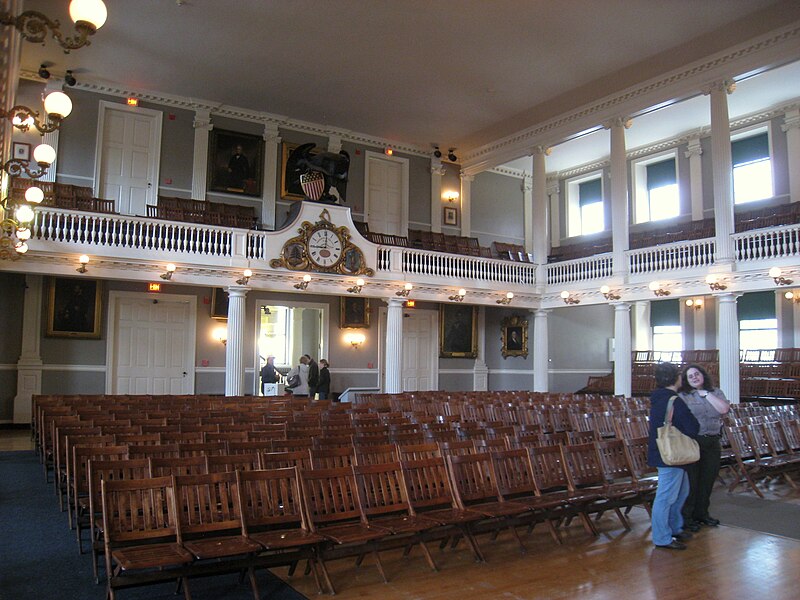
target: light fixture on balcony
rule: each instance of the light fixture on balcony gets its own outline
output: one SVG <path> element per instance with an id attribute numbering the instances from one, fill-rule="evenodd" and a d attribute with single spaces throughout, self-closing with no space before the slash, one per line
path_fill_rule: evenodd
<path id="1" fill-rule="evenodd" d="M 404 297 L 408 297 L 410 293 L 414 286 L 410 283 L 406 283 L 403 289 L 395 292 L 397 296 Z"/>
<path id="2" fill-rule="evenodd" d="M 453 203 L 457 202 L 460 196 L 458 191 L 448 191 L 444 192 L 442 196 L 444 200 L 448 202 Z"/>
<path id="3" fill-rule="evenodd" d="M 27 241 L 31 236 L 30 225 L 35 216 L 34 207 L 43 201 L 44 194 L 40 187 L 32 186 L 25 191 L 24 201 L 15 201 L 10 197 L 3 198 L 0 203 L 3 213 L 3 217 L 0 227 L 3 235 L 7 237 L 18 254 L 24 254 L 28 249 Z M 14 159 L 3 165 L 5 169 Z"/>
<path id="4" fill-rule="evenodd" d="M 776 285 L 791 285 L 794 281 L 781 275 L 782 271 L 779 267 L 772 267 L 769 271 L 769 275 L 774 281 Z"/>
<path id="5" fill-rule="evenodd" d="M 456 302 L 462 302 L 464 299 L 467 293 L 465 289 L 461 288 L 462 289 L 459 289 L 457 293 L 448 297 L 449 300 Z"/>
<path id="6" fill-rule="evenodd" d="M 166 271 L 159 276 L 165 280 L 171 280 L 172 277 L 177 267 L 172 263 L 166 264 Z"/>
<path id="7" fill-rule="evenodd" d="M 34 170 L 30 166 L 30 161 L 17 158 L 12 158 L 5 162 L 2 167 L 11 177 L 18 177 L 24 173 L 29 179 L 36 179 L 40 178 L 46 174 L 47 170 L 54 161 L 56 157 L 55 150 L 47 144 L 40 144 L 34 149 L 33 156 L 34 160 L 39 168 Z"/>
<path id="8" fill-rule="evenodd" d="M 45 119 L 41 120 L 38 112 L 24 105 L 16 105 L 7 111 L 0 108 L 0 118 L 8 119 L 16 129 L 26 133 L 32 126 L 41 134 L 50 133 L 59 129 L 62 122 L 72 111 L 72 100 L 64 93 L 57 90 L 47 95 L 44 100 Z"/>
<path id="9" fill-rule="evenodd" d="M 689 308 L 693 308 L 695 310 L 699 310 L 703 308 L 704 303 L 702 298 L 690 298 L 685 301 L 685 305 Z"/>
<path id="10" fill-rule="evenodd" d="M 25 11 L 16 16 L 7 11 L 0 12 L 0 24 L 12 26 L 19 30 L 21 37 L 28 42 L 43 44 L 49 32 L 66 53 L 90 44 L 89 38 L 104 24 L 107 18 L 107 10 L 102 0 L 72 0 L 69 7 L 69 14 L 75 25 L 76 35 L 72 37 L 65 37 L 61 31 L 59 19 L 53 20 L 40 12 L 32 10 Z"/>
<path id="11" fill-rule="evenodd" d="M 727 289 L 727 285 L 719 281 L 718 275 L 713 274 L 709 274 L 705 280 L 708 285 L 712 291 L 721 291 Z"/>
<path id="12" fill-rule="evenodd" d="M 351 345 L 355 349 L 359 349 L 361 345 L 365 342 L 366 338 L 364 334 L 359 332 L 355 332 L 351 333 L 347 333 L 345 336 L 345 341 Z"/>
<path id="13" fill-rule="evenodd" d="M 242 277 L 236 280 L 236 283 L 240 285 L 247 285 L 249 281 L 253 274 L 253 273 L 251 269 L 245 269 Z"/>
<path id="14" fill-rule="evenodd" d="M 796 304 L 800 303 L 800 292 L 796 291 L 787 291 L 784 295 L 785 298 L 790 301 Z"/>
<path id="15" fill-rule="evenodd" d="M 660 297 L 668 296 L 672 293 L 668 290 L 662 288 L 660 282 L 654 281 L 649 284 L 649 289 L 653 292 L 655 296 Z"/>
<path id="16" fill-rule="evenodd" d="M 215 329 L 212 333 L 212 338 L 226 346 L 227 343 L 227 327 L 219 327 Z"/>
<path id="17" fill-rule="evenodd" d="M 560 295 L 565 304 L 572 305 L 576 305 L 580 303 L 580 299 L 571 296 L 569 291 L 563 290 Z"/>
<path id="18" fill-rule="evenodd" d="M 507 292 L 505 296 L 505 297 L 496 300 L 496 303 L 503 305 L 509 305 L 512 301 L 514 297 L 514 296 L 513 292 Z"/>
<path id="19" fill-rule="evenodd" d="M 301 290 L 306 290 L 308 286 L 312 279 L 310 275 L 306 274 L 305 276 L 304 274 L 302 281 L 297 283 L 292 286 L 296 289 Z"/>
<path id="20" fill-rule="evenodd" d="M 603 285 L 600 289 L 601 294 L 605 297 L 605 299 L 610 301 L 619 300 L 622 296 L 620 294 L 612 292 L 608 285 Z"/>
<path id="21" fill-rule="evenodd" d="M 77 272 L 82 273 L 86 273 L 87 269 L 86 265 L 88 264 L 90 259 L 89 259 L 88 255 L 84 255 L 79 256 L 79 261 L 80 265 L 76 270 Z"/>
<path id="22" fill-rule="evenodd" d="M 355 285 L 347 289 L 348 292 L 357 294 L 361 292 L 362 289 L 365 284 L 365 280 L 361 278 L 358 278 Z"/>

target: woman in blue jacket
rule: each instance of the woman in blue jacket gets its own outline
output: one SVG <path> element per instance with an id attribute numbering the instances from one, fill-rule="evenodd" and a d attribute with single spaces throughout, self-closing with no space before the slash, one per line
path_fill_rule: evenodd
<path id="1" fill-rule="evenodd" d="M 672 424 L 684 434 L 693 438 L 697 436 L 699 431 L 699 424 L 686 405 L 677 395 L 677 391 L 681 384 L 681 374 L 678 368 L 670 363 L 662 363 L 655 366 L 656 390 L 652 393 L 649 426 L 648 464 L 658 468 L 658 486 L 652 509 L 652 538 L 656 548 L 682 550 L 686 548 L 684 542 L 693 537 L 691 533 L 683 531 L 683 519 L 681 510 L 689 491 L 689 481 L 685 466 L 669 466 L 664 463 L 656 443 L 657 431 L 664 423 L 669 400 L 674 397 L 673 407 Z"/>

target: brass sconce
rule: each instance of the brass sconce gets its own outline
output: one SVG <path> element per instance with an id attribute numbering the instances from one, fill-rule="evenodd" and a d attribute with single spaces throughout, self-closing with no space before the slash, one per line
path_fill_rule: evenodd
<path id="1" fill-rule="evenodd" d="M 697 310 L 699 310 L 703 308 L 704 303 L 702 298 L 696 298 L 694 299 L 690 298 L 685 301 L 685 305 L 690 308 Z"/>
<path id="2" fill-rule="evenodd" d="M 660 297 L 668 296 L 672 293 L 669 290 L 663 289 L 658 281 L 654 281 L 649 284 L 649 289 L 653 292 L 655 296 Z"/>
<path id="3" fill-rule="evenodd" d="M 717 275 L 711 274 L 706 277 L 706 282 L 709 286 L 712 291 L 721 291 L 727 289 L 727 286 L 719 281 Z"/>
<path id="4" fill-rule="evenodd" d="M 800 303 L 800 293 L 795 291 L 787 291 L 784 295 L 785 298 L 790 301 L 796 304 Z"/>
<path id="5" fill-rule="evenodd" d="M 515 295 L 511 292 L 507 292 L 505 296 L 505 297 L 496 300 L 496 303 L 503 305 L 509 305 L 512 301 Z"/>
<path id="6" fill-rule="evenodd" d="M 242 277 L 236 280 L 236 283 L 240 285 L 246 285 L 250 282 L 249 281 L 253 274 L 251 269 L 245 269 Z"/>
<path id="7" fill-rule="evenodd" d="M 363 333 L 349 333 L 345 335 L 345 341 L 351 345 L 355 349 L 359 349 L 361 345 L 365 342 L 366 338 Z"/>
<path id="8" fill-rule="evenodd" d="M 365 280 L 361 278 L 357 279 L 356 284 L 346 290 L 350 293 L 354 293 L 357 294 L 361 292 L 362 289 L 365 284 Z"/>
<path id="9" fill-rule="evenodd" d="M 172 263 L 166 264 L 166 271 L 159 276 L 165 280 L 171 280 L 172 277 L 177 267 Z"/>
<path id="10" fill-rule="evenodd" d="M 580 303 L 580 301 L 578 298 L 572 297 L 568 291 L 565 290 L 561 292 L 560 296 L 565 303 L 569 305 L 576 305 Z"/>
<path id="11" fill-rule="evenodd" d="M 460 198 L 459 192 L 455 191 L 448 191 L 442 194 L 442 198 L 446 201 L 451 203 L 455 203 Z"/>
<path id="12" fill-rule="evenodd" d="M 461 288 L 462 289 L 459 289 L 457 293 L 448 297 L 449 300 L 456 302 L 462 302 L 467 293 L 465 289 Z"/>
<path id="13" fill-rule="evenodd" d="M 212 333 L 212 337 L 217 341 L 225 345 L 227 344 L 227 327 L 217 327 Z"/>
<path id="14" fill-rule="evenodd" d="M 24 105 L 16 105 L 7 111 L 0 108 L 0 118 L 10 120 L 13 126 L 21 131 L 26 132 L 33 126 L 41 135 L 53 132 L 60 128 L 62 121 L 72 112 L 72 101 L 64 92 L 56 91 L 47 95 L 44 100 L 45 119 L 41 120 L 38 112 Z"/>
<path id="15" fill-rule="evenodd" d="M 403 289 L 396 292 L 396 295 L 402 297 L 408 297 L 410 293 L 414 286 L 410 283 L 406 283 Z"/>
<path id="16" fill-rule="evenodd" d="M 292 286 L 296 289 L 301 290 L 305 290 L 309 287 L 308 286 L 312 279 L 310 275 L 306 274 L 305 276 L 304 274 L 302 281 L 297 283 Z"/>
<path id="17" fill-rule="evenodd" d="M 600 289 L 601 294 L 605 297 L 605 299 L 610 301 L 619 300 L 621 297 L 621 295 L 611 291 L 609 286 L 603 285 Z"/>
<path id="18" fill-rule="evenodd" d="M 82 273 L 86 273 L 87 269 L 86 265 L 88 264 L 90 260 L 88 256 L 84 254 L 79 257 L 79 261 L 80 265 L 76 270 L 77 272 Z"/>
<path id="19" fill-rule="evenodd" d="M 791 285 L 793 282 L 793 280 L 782 276 L 781 273 L 781 269 L 778 267 L 772 267 L 769 271 L 769 275 L 774 281 L 776 285 Z"/>
<path id="20" fill-rule="evenodd" d="M 105 23 L 107 16 L 107 10 L 102 0 L 72 0 L 69 7 L 70 18 L 74 21 L 77 35 L 66 38 L 60 29 L 60 23 L 57 19 L 53 20 L 40 12 L 32 10 L 24 11 L 16 17 L 9 12 L 0 12 L 0 24 L 12 26 L 19 30 L 21 37 L 28 42 L 43 44 L 49 31 L 53 37 L 64 50 L 66 54 L 75 49 L 90 45 L 89 37 L 95 34 L 97 30 Z"/>

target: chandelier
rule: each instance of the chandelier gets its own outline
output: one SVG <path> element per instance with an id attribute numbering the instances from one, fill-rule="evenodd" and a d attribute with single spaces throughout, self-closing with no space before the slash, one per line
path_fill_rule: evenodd
<path id="1" fill-rule="evenodd" d="M 69 14 L 75 25 L 76 35 L 67 38 L 60 30 L 60 22 L 50 18 L 40 12 L 32 10 L 25 11 L 16 16 L 6 11 L 0 11 L 0 24 L 15 27 L 23 39 L 29 42 L 43 44 L 49 32 L 66 53 L 90 44 L 89 38 L 105 23 L 107 16 L 107 10 L 102 0 L 71 0 L 69 7 Z"/>

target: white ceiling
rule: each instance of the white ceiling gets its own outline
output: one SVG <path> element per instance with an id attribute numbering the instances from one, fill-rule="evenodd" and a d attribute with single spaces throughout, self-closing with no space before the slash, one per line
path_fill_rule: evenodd
<path id="1" fill-rule="evenodd" d="M 209 102 L 276 114 L 426 148 L 433 142 L 459 148 L 462 152 L 673 69 L 800 18 L 800 3 L 795 0 L 437 0 L 242 0 L 105 0 L 110 18 L 88 46 L 64 56 L 56 44 L 23 44 L 22 67 L 35 71 L 44 61 L 56 76 L 71 68 L 79 81 L 113 85 L 134 91 L 167 93 Z M 651 143 L 653 135 L 672 136 L 676 122 L 686 129 L 708 124 L 707 103 L 702 96 L 642 117 L 628 133 L 628 147 Z M 772 85 L 750 94 L 745 81 L 731 98 L 731 115 L 800 95 L 798 69 L 775 77 Z M 548 171 L 555 169 L 563 149 L 575 149 L 571 165 L 598 159 L 609 152 L 603 131 L 559 146 L 548 160 Z M 26 0 L 25 5 L 69 24 L 65 0 Z"/>

